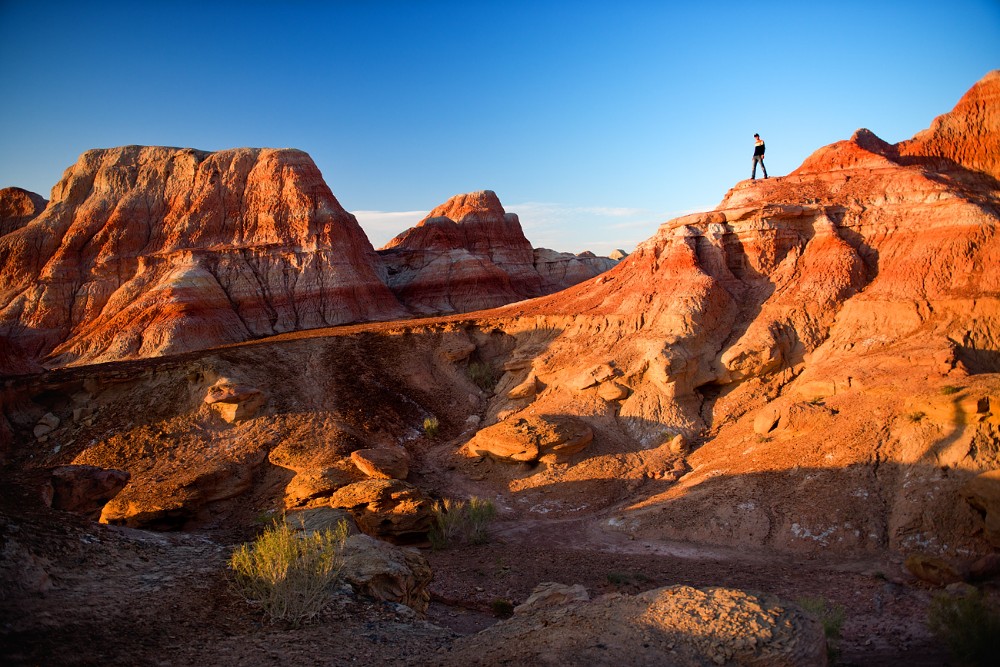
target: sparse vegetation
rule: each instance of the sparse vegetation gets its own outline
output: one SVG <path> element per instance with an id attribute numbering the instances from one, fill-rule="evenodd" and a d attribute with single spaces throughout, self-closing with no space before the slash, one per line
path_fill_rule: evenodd
<path id="1" fill-rule="evenodd" d="M 950 385 L 945 385 L 940 390 L 941 395 L 953 395 L 961 392 L 963 388 L 958 386 Z"/>
<path id="2" fill-rule="evenodd" d="M 423 429 L 425 434 L 428 438 L 435 439 L 438 434 L 440 426 L 439 420 L 435 417 L 426 417 L 423 422 Z"/>
<path id="3" fill-rule="evenodd" d="M 942 593 L 935 596 L 930 606 L 928 614 L 928 625 L 931 631 L 947 645 L 957 665 L 980 665 L 995 664 L 996 656 L 1000 654 L 1000 611 L 988 601 L 979 590 L 967 595 L 955 597 Z"/>
<path id="4" fill-rule="evenodd" d="M 483 391 L 492 391 L 498 382 L 497 374 L 491 365 L 485 362 L 479 361 L 473 361 L 468 364 L 467 373 L 471 381 Z"/>
<path id="5" fill-rule="evenodd" d="M 447 499 L 440 501 L 435 509 L 435 521 L 429 536 L 433 548 L 440 549 L 457 543 L 484 544 L 488 541 L 488 527 L 496 515 L 496 507 L 490 500 L 473 497 L 467 501 Z"/>
<path id="6" fill-rule="evenodd" d="M 496 598 L 490 603 L 491 610 L 495 617 L 502 619 L 510 618 L 514 612 L 514 606 L 512 602 L 505 598 Z"/>
<path id="7" fill-rule="evenodd" d="M 828 657 L 832 660 L 837 656 L 838 650 L 836 645 L 841 635 L 842 626 L 845 619 L 845 610 L 843 606 L 833 603 L 822 597 L 799 598 L 796 603 L 803 609 L 814 616 L 821 622 L 827 642 Z"/>
<path id="8" fill-rule="evenodd" d="M 913 411 L 915 412 L 907 413 L 906 418 L 912 423 L 917 423 L 921 421 L 926 417 L 926 413 L 922 411 Z"/>
<path id="9" fill-rule="evenodd" d="M 642 584 L 650 582 L 650 578 L 641 573 L 617 572 L 608 573 L 607 578 L 608 582 L 615 586 L 622 586 L 632 584 Z"/>
<path id="10" fill-rule="evenodd" d="M 335 530 L 300 533 L 281 521 L 273 524 L 251 543 L 242 544 L 232 554 L 229 565 L 234 575 L 235 588 L 250 603 L 260 607 L 272 621 L 287 621 L 296 625 L 313 617 L 327 604 L 330 586 L 336 581 L 343 562 L 343 547 L 348 531 L 347 522 L 341 522 Z"/>

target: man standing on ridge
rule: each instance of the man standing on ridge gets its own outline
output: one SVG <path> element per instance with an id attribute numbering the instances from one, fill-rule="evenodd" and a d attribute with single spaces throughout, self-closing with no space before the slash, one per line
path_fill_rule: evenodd
<path id="1" fill-rule="evenodd" d="M 755 147 L 753 157 L 753 166 L 751 180 L 755 180 L 756 170 L 758 162 L 759 162 L 762 169 L 764 178 L 768 179 L 766 168 L 764 164 L 765 143 L 756 132 L 754 135 L 755 141 Z"/>

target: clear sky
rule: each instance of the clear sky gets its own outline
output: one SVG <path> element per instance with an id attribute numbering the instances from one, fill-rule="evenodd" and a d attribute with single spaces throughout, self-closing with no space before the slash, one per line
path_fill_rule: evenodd
<path id="1" fill-rule="evenodd" d="M 357 215 L 377 248 L 454 194 L 491 188 L 517 214 L 532 245 L 573 252 L 630 249 L 653 234 L 659 223 L 686 212 L 712 209 L 736 182 L 749 177 L 754 131 L 766 139 L 769 174 L 791 172 L 812 151 L 866 127 L 890 142 L 908 138 L 953 107 L 963 93 L 989 70 L 1000 68 L 1000 0 L 797 2 L 487 1 L 403 0 L 197 2 L 153 0 L 118 3 L 0 0 L 0 63 L 4 78 L 0 103 L 0 187 L 19 186 L 45 195 L 83 150 L 129 144 L 164 145 L 213 150 L 242 146 L 295 147 L 309 152 L 342 205 Z"/>

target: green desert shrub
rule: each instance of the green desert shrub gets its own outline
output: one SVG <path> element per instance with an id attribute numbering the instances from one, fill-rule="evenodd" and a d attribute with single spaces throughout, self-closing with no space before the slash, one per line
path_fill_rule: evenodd
<path id="1" fill-rule="evenodd" d="M 347 523 L 343 521 L 335 528 L 322 531 L 298 532 L 283 522 L 275 522 L 252 542 L 240 545 L 233 553 L 229 562 L 237 591 L 250 603 L 261 608 L 272 621 L 287 621 L 296 625 L 315 616 L 327 603 L 331 585 L 336 581 L 343 563 L 343 548 L 348 532 Z"/>
<path id="2" fill-rule="evenodd" d="M 480 361 L 474 361 L 469 363 L 467 370 L 468 375 L 471 381 L 482 390 L 486 391 L 490 391 L 496 386 L 498 379 L 494 370 L 490 364 Z"/>
<path id="3" fill-rule="evenodd" d="M 495 617 L 502 619 L 510 618 L 514 612 L 514 606 L 512 602 L 505 598 L 496 598 L 491 601 L 491 610 Z"/>
<path id="4" fill-rule="evenodd" d="M 641 573 L 637 573 L 617 571 L 613 571 L 608 573 L 606 578 L 609 583 L 615 586 L 622 586 L 634 584 L 641 585 L 651 581 L 649 577 Z"/>
<path id="5" fill-rule="evenodd" d="M 484 544 L 488 541 L 488 527 L 496 515 L 496 507 L 490 500 L 473 497 L 467 501 L 448 499 L 439 502 L 435 509 L 434 524 L 428 536 L 434 548 L 442 548 L 459 543 Z"/>
<path id="6" fill-rule="evenodd" d="M 845 617 L 845 610 L 843 606 L 833 603 L 822 597 L 807 597 L 796 600 L 797 604 L 803 609 L 814 616 L 821 622 L 827 642 L 827 654 L 831 663 L 835 663 L 839 653 L 839 649 L 837 645 L 841 636 L 841 632 Z"/>
<path id="7" fill-rule="evenodd" d="M 435 417 L 426 417 L 423 422 L 423 429 L 426 436 L 432 439 L 436 438 L 438 434 L 440 426 L 439 420 Z"/>
<path id="8" fill-rule="evenodd" d="M 928 614 L 928 625 L 931 631 L 947 645 L 954 660 L 960 665 L 992 665 L 1000 654 L 1000 611 L 987 600 L 979 590 L 964 596 L 953 597 L 945 593 L 938 594 L 932 600 Z"/>

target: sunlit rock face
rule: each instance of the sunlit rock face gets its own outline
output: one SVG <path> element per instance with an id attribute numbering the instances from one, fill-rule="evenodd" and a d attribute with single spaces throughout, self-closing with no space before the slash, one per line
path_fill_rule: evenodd
<path id="1" fill-rule="evenodd" d="M 355 321 L 398 317 L 404 312 L 380 278 L 377 256 L 354 217 L 341 208 L 309 156 L 301 151 L 245 148 L 210 153 L 187 149 L 128 146 L 84 153 L 54 188 L 48 209 L 27 225 L 0 238 L 0 319 L 12 342 L 30 357 L 61 365 L 176 353 L 278 333 Z"/>
<path id="2" fill-rule="evenodd" d="M 501 397 L 491 414 L 509 418 L 523 411 L 610 419 L 641 449 L 657 447 L 678 432 L 692 439 L 696 447 L 685 459 L 689 472 L 678 483 L 654 493 L 621 519 L 641 534 L 728 544 L 761 544 L 786 550 L 916 548 L 959 554 L 984 549 L 982 520 L 958 492 L 965 479 L 1000 466 L 1000 445 L 988 406 L 1000 389 L 1000 239 L 997 235 L 1000 200 L 995 174 L 1000 113 L 1000 75 L 991 72 L 953 109 L 911 140 L 891 145 L 867 130 L 817 151 L 790 175 L 737 183 L 715 210 L 670 220 L 612 271 L 561 293 L 504 309 L 511 319 L 540 333 L 511 353 L 529 359 L 519 372 L 543 388 L 530 402 Z M 609 367 L 627 396 L 611 403 L 600 401 L 599 385 L 581 390 L 574 379 L 596 363 Z"/>
<path id="3" fill-rule="evenodd" d="M 542 295 L 542 280 L 534 267 L 534 251 L 523 233 L 517 215 L 505 212 L 494 191 L 481 191 L 455 196 L 433 210 L 417 225 L 391 240 L 379 252 L 386 267 L 389 286 L 404 304 L 418 313 L 463 312 L 487 308 Z"/>
<path id="4" fill-rule="evenodd" d="M 490 308 L 558 291 L 593 277 L 615 266 L 616 261 L 586 252 L 577 255 L 540 248 L 534 250 L 523 232 L 517 214 L 505 212 L 497 195 L 491 191 L 480 191 L 455 196 L 433 210 L 417 225 L 394 238 L 378 251 L 387 269 L 388 284 L 400 300 L 413 311 L 421 314 L 465 312 Z"/>

